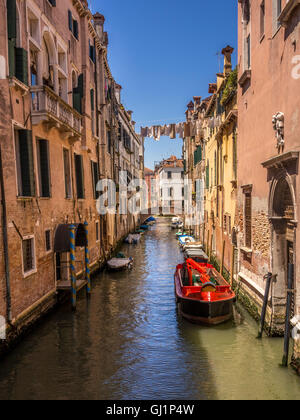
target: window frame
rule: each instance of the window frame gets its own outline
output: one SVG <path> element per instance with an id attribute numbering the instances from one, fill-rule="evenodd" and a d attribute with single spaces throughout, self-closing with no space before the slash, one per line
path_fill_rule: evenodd
<path id="1" fill-rule="evenodd" d="M 37 272 L 36 257 L 35 240 L 35 236 L 33 235 L 27 235 L 22 238 L 21 247 L 22 268 L 23 278 L 26 278 Z M 23 245 L 25 241 L 29 241 L 28 240 L 32 241 L 32 262 L 33 268 L 25 272 L 24 257 L 24 252 Z"/>

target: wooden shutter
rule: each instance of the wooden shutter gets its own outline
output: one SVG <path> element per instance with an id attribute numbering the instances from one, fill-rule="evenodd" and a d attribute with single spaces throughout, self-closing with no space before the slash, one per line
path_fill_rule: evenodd
<path id="1" fill-rule="evenodd" d="M 96 189 L 98 181 L 99 181 L 99 172 L 98 163 L 91 161 L 91 168 L 92 172 L 93 186 L 94 192 L 93 190 L 94 195 L 94 199 L 98 199 L 97 198 L 98 193 Z"/>
<path id="2" fill-rule="evenodd" d="M 94 95 L 95 97 L 94 93 L 94 89 L 91 89 L 90 92 L 91 105 L 91 109 L 93 112 L 95 107 L 94 104 Z"/>
<path id="3" fill-rule="evenodd" d="M 72 13 L 69 9 L 68 12 L 68 22 L 69 30 L 73 32 L 73 22 Z"/>
<path id="4" fill-rule="evenodd" d="M 10 77 L 14 77 L 16 73 L 16 54 L 15 50 L 16 40 L 14 39 L 8 39 L 8 50 L 9 68 L 9 75 Z"/>
<path id="5" fill-rule="evenodd" d="M 39 140 L 38 142 L 39 150 L 39 154 L 40 176 L 40 196 L 43 197 L 50 197 L 50 186 L 49 165 L 49 154 L 48 141 L 46 140 Z"/>
<path id="6" fill-rule="evenodd" d="M 32 132 L 29 130 L 18 130 L 19 151 L 20 173 L 21 181 L 20 185 L 21 189 L 20 194 L 25 197 L 29 197 L 34 196 L 35 192 L 34 171 L 33 159 L 32 138 Z"/>
<path id="7" fill-rule="evenodd" d="M 74 88 L 73 91 L 73 107 L 77 112 L 82 113 L 81 102 L 81 96 L 79 92 L 78 93 L 78 88 Z"/>
<path id="8" fill-rule="evenodd" d="M 64 166 L 65 186 L 65 194 L 66 198 L 70 198 L 72 197 L 71 184 L 71 178 L 70 163 L 70 159 L 69 150 L 65 149 L 63 149 Z"/>
<path id="9" fill-rule="evenodd" d="M 77 194 L 77 198 L 82 199 L 84 198 L 84 192 L 83 173 L 83 169 L 82 156 L 80 155 L 75 154 L 75 168 L 76 178 Z"/>
<path id="10" fill-rule="evenodd" d="M 245 246 L 249 248 L 251 248 L 252 242 L 252 200 L 251 193 L 246 193 L 245 196 Z"/>
<path id="11" fill-rule="evenodd" d="M 73 20 L 73 34 L 77 40 L 78 38 L 78 33 L 79 35 L 78 28 L 78 22 L 75 20 Z"/>
<path id="12" fill-rule="evenodd" d="M 17 48 L 15 49 L 16 55 L 16 65 L 15 76 L 22 82 L 27 85 L 28 85 L 28 55 L 27 51 L 22 48 Z"/>
<path id="13" fill-rule="evenodd" d="M 16 39 L 17 37 L 17 27 L 16 23 L 17 17 L 16 0 L 7 0 L 7 23 L 8 39 Z"/>
<path id="14" fill-rule="evenodd" d="M 81 96 L 81 99 L 84 95 L 84 78 L 83 74 L 80 74 L 78 77 L 78 88 L 77 86 L 78 92 Z"/>

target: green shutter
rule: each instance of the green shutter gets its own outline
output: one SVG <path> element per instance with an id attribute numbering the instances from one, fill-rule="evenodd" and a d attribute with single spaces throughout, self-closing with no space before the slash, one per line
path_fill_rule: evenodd
<path id="1" fill-rule="evenodd" d="M 75 170 L 76 178 L 77 194 L 77 198 L 82 199 L 84 198 L 84 193 L 83 174 L 83 169 L 82 156 L 80 155 L 75 154 Z"/>
<path id="2" fill-rule="evenodd" d="M 80 74 L 78 77 L 78 94 L 79 92 L 82 98 L 84 95 L 84 79 L 83 74 Z"/>
<path id="3" fill-rule="evenodd" d="M 39 143 L 39 153 L 40 175 L 40 183 L 41 187 L 40 196 L 43 197 L 50 197 L 50 189 L 49 168 L 49 160 L 48 145 L 48 141 L 46 140 L 39 140 L 38 145 Z"/>
<path id="4" fill-rule="evenodd" d="M 79 92 L 78 94 L 78 88 L 74 88 L 73 91 L 73 107 L 77 112 L 82 113 L 81 104 L 81 96 Z"/>
<path id="5" fill-rule="evenodd" d="M 69 30 L 73 32 L 73 22 L 72 13 L 69 9 L 68 12 L 68 22 Z"/>
<path id="6" fill-rule="evenodd" d="M 14 77 L 16 73 L 16 53 L 15 48 L 16 40 L 14 39 L 9 39 L 8 42 L 8 50 L 9 68 L 9 75 L 10 77 Z"/>
<path id="7" fill-rule="evenodd" d="M 15 49 L 16 53 L 16 69 L 15 74 L 17 78 L 18 79 L 25 84 L 28 85 L 28 55 L 27 51 L 22 48 L 17 48 Z"/>
<path id="8" fill-rule="evenodd" d="M 21 188 L 20 195 L 26 197 L 30 197 L 34 196 L 35 192 L 34 171 L 33 157 L 32 142 L 32 132 L 29 130 L 18 130 L 19 140 L 19 156 L 20 168 L 21 184 Z"/>
<path id="9" fill-rule="evenodd" d="M 16 0 L 7 0 L 7 23 L 8 39 L 16 39 L 17 37 L 17 28 L 16 21 L 17 17 Z"/>

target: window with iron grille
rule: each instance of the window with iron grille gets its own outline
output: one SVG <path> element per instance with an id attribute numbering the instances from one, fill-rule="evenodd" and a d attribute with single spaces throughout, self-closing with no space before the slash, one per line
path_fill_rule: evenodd
<path id="1" fill-rule="evenodd" d="M 23 261 L 23 266 L 24 274 L 25 274 L 35 269 L 35 265 L 34 246 L 34 240 L 33 238 L 29 238 L 22 241 Z"/>
<path id="2" fill-rule="evenodd" d="M 50 230 L 46 230 L 45 233 L 45 244 L 46 250 L 47 252 L 51 250 L 51 232 Z"/>

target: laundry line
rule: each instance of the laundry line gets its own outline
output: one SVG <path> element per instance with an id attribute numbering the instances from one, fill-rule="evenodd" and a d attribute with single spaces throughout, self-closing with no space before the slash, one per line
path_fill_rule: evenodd
<path id="1" fill-rule="evenodd" d="M 161 136 L 166 136 L 171 138 L 169 139 L 176 139 L 177 135 L 182 139 L 189 137 L 192 137 L 197 135 L 201 135 L 202 129 L 202 125 L 201 121 L 197 120 L 198 121 L 183 122 L 170 124 L 160 125 L 153 125 L 149 127 L 141 127 L 141 132 L 140 130 L 141 137 L 146 138 L 152 138 L 156 141 L 159 141 Z"/>

